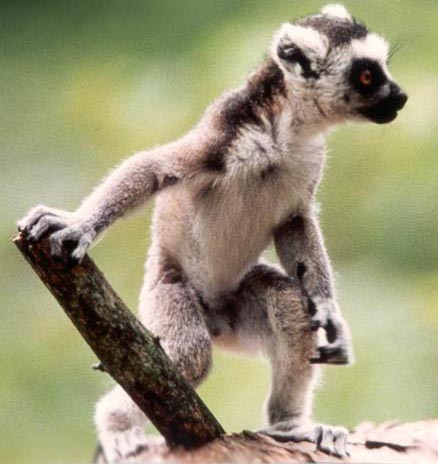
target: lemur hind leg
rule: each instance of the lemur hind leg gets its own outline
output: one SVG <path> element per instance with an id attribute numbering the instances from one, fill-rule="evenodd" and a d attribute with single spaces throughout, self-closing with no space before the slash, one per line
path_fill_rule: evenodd
<path id="1" fill-rule="evenodd" d="M 267 412 L 269 427 L 260 431 L 282 441 L 309 441 L 315 443 L 319 449 L 338 456 L 346 455 L 347 432 L 344 428 L 312 424 L 311 419 L 312 397 L 317 369 L 310 361 L 314 354 L 317 344 L 316 335 L 311 329 L 311 319 L 305 298 L 300 287 L 294 280 L 275 268 L 265 265 L 256 265 L 245 277 L 233 298 L 231 322 L 231 329 L 242 345 L 248 349 L 253 349 L 255 340 L 269 358 L 272 366 L 272 383 L 270 395 L 267 402 Z"/>
<path id="2" fill-rule="evenodd" d="M 140 319 L 153 334 L 159 337 L 161 345 L 176 366 L 193 386 L 197 386 L 207 375 L 211 364 L 212 355 L 210 336 L 196 302 L 192 299 L 190 290 L 182 280 L 175 279 L 175 275 L 166 274 L 152 286 L 145 284 L 140 299 Z M 147 439 L 143 429 L 148 419 L 139 409 L 121 387 L 117 386 L 97 403 L 95 418 L 98 436 L 103 452 L 108 463 L 125 461 L 140 449 L 147 448 Z"/>

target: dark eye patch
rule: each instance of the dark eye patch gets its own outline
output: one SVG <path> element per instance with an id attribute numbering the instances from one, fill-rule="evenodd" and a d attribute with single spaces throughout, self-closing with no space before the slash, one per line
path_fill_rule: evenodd
<path id="1" fill-rule="evenodd" d="M 362 95 L 367 96 L 372 96 L 381 86 L 387 82 L 387 78 L 381 66 L 377 61 L 366 58 L 355 60 L 352 65 L 349 78 L 351 84 L 356 91 Z M 371 81 L 368 85 L 364 85 L 361 77 L 362 73 L 366 72 L 370 71 Z"/>

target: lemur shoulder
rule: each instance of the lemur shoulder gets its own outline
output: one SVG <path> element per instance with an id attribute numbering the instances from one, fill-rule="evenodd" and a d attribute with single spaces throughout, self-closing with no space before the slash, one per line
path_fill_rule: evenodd
<path id="1" fill-rule="evenodd" d="M 140 320 L 160 339 L 167 354 L 195 387 L 206 377 L 211 365 L 212 343 L 249 352 L 262 351 L 272 363 L 272 387 L 267 407 L 269 427 L 262 431 L 278 439 L 311 440 L 324 450 L 345 456 L 347 434 L 344 428 L 313 424 L 310 420 L 312 391 L 318 363 L 347 364 L 353 359 L 349 330 L 336 302 L 331 268 L 324 245 L 315 206 L 315 196 L 325 162 L 325 135 L 332 126 L 350 120 L 384 123 L 392 121 L 408 98 L 394 81 L 387 67 L 388 46 L 385 40 L 354 19 L 342 5 L 329 5 L 319 13 L 281 26 L 275 34 L 268 57 L 241 88 L 226 93 L 211 105 L 195 128 L 176 142 L 137 154 L 123 162 L 83 202 L 74 213 L 41 206 L 33 208 L 19 223 L 19 228 L 34 241 L 49 233 L 53 255 L 60 254 L 66 242 L 75 243 L 71 258 L 80 260 L 97 236 L 115 221 L 155 196 L 156 200 L 152 229 L 152 240 L 140 302 Z M 122 460 L 146 440 L 142 428 L 147 420 L 126 394 L 117 386 L 98 403 L 96 414 L 97 432 L 108 462 Z M 276 267 L 261 260 L 261 255 L 272 239 L 282 267 Z M 327 342 L 318 347 L 315 330 L 325 329 Z"/>

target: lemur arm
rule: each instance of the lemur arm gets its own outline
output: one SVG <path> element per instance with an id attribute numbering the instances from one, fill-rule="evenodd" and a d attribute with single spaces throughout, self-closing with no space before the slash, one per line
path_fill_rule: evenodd
<path id="1" fill-rule="evenodd" d="M 203 152 L 190 151 L 190 145 L 180 142 L 176 142 L 167 146 L 149 151 L 141 152 L 126 160 L 107 176 L 82 203 L 76 211 L 68 212 L 43 206 L 34 207 L 28 213 L 18 224 L 19 229 L 28 234 L 30 239 L 37 240 L 45 233 L 52 232 L 50 238 L 53 255 L 59 255 L 66 243 L 73 244 L 73 249 L 71 255 L 73 259 L 80 260 L 96 237 L 112 224 L 116 220 L 144 203 L 154 194 L 160 190 L 195 176 L 202 171 Z"/>
<path id="2" fill-rule="evenodd" d="M 190 173 L 189 163 L 185 163 L 178 151 L 178 147 L 174 147 L 176 153 L 172 153 L 172 149 L 148 151 L 139 153 L 126 160 L 109 175 L 82 203 L 76 212 L 77 216 L 84 218 L 99 234 L 116 220 L 143 204 L 159 191 L 175 184 L 187 177 Z"/>
<path id="3" fill-rule="evenodd" d="M 352 353 L 349 329 L 341 314 L 335 299 L 331 265 L 324 244 L 317 216 L 312 208 L 299 214 L 294 215 L 274 231 L 274 241 L 279 260 L 289 275 L 298 278 L 302 283 L 304 290 L 309 298 L 312 321 L 312 329 L 316 330 L 321 327 L 325 329 L 329 345 L 320 348 L 320 357 L 313 362 L 326 362 L 344 364 L 352 361 Z"/>
<path id="4" fill-rule="evenodd" d="M 274 231 L 274 241 L 277 253 L 281 263 L 289 275 L 300 278 L 309 296 L 313 301 L 332 299 L 334 295 L 332 279 L 332 272 L 327 253 L 323 241 L 322 235 L 316 214 L 310 211 L 299 214 L 295 214 Z"/>

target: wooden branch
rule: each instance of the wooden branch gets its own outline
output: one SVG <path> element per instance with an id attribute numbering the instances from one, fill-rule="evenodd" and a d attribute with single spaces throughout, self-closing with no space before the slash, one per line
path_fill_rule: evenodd
<path id="1" fill-rule="evenodd" d="M 226 435 L 220 425 L 191 387 L 175 369 L 161 347 L 158 339 L 152 336 L 126 307 L 88 256 L 79 264 L 70 263 L 67 254 L 57 259 L 51 257 L 47 240 L 36 243 L 29 243 L 21 233 L 13 241 L 44 283 L 53 294 L 102 363 L 95 367 L 108 372 L 126 391 L 162 434 L 165 439 L 150 437 L 149 448 L 132 457 L 132 461 L 139 463 L 159 462 L 177 464 L 189 463 L 210 464 L 223 462 L 264 464 L 281 462 L 296 463 L 321 462 L 438 464 L 438 419 L 410 424 L 384 424 L 378 427 L 367 424 L 361 425 L 349 438 L 350 457 L 341 459 L 327 455 L 315 449 L 315 445 L 308 443 L 279 443 L 265 436 L 248 432 L 240 434 Z M 103 458 L 100 454 L 97 462 L 103 464 Z"/>
<path id="2" fill-rule="evenodd" d="M 339 462 L 369 464 L 375 463 L 382 464 L 438 464 L 438 420 L 427 421 L 404 424 L 388 423 L 378 426 L 368 423 L 362 424 L 349 437 L 348 449 L 350 456 L 344 459 L 333 457 L 315 449 L 315 445 L 303 442 L 299 443 L 279 443 L 270 438 L 259 434 L 247 433 L 228 435 L 223 436 L 208 444 L 195 450 L 189 451 L 182 449 L 176 449 L 170 450 L 161 440 L 150 436 L 150 444 L 149 448 L 132 457 L 132 462 L 139 464 L 145 463 L 194 464 L 207 464 L 230 463 L 236 464 L 319 463 Z M 100 457 L 95 464 L 104 464 L 104 460 Z"/>
<path id="3" fill-rule="evenodd" d="M 152 336 L 127 308 L 108 283 L 102 273 L 87 255 L 80 264 L 71 264 L 66 252 L 62 258 L 53 258 L 50 254 L 48 240 L 44 239 L 38 243 L 30 243 L 21 232 L 14 240 L 15 244 L 63 308 L 78 330 L 101 361 L 103 369 L 111 375 L 125 390 L 161 433 L 170 448 L 182 445 L 184 448 L 191 449 L 209 442 L 224 433 L 221 426 L 192 388 L 175 368 L 161 347 L 158 339 Z"/>

